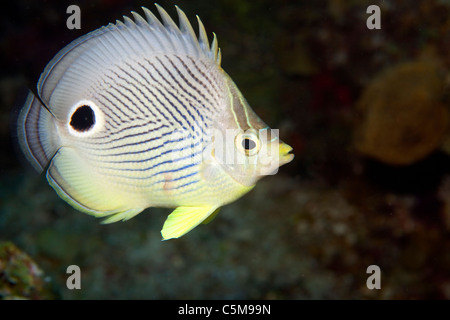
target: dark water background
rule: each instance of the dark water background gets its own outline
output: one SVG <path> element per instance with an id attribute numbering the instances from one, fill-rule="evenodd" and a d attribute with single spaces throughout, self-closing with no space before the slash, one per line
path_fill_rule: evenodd
<path id="1" fill-rule="evenodd" d="M 280 129 L 281 138 L 292 146 L 296 157 L 275 176 L 265 177 L 248 195 L 225 207 L 212 223 L 200 226 L 178 240 L 161 242 L 160 229 L 170 209 L 149 209 L 129 221 L 102 226 L 97 219 L 76 211 L 59 198 L 49 185 L 22 162 L 11 137 L 11 120 L 26 94 L 26 88 L 35 88 L 38 78 L 48 61 L 73 39 L 134 11 L 141 13 L 140 5 L 156 11 L 151 1 L 100 0 L 86 1 L 33 1 L 17 0 L 2 3 L 0 26 L 0 274 L 0 298 L 14 297 L 72 299 L 159 299 L 164 298 L 229 299 L 450 299 L 450 164 L 447 131 L 450 53 L 450 4 L 444 0 L 364 1 L 296 1 L 280 0 L 158 1 L 175 18 L 175 3 L 184 11 L 196 29 L 195 14 L 200 16 L 209 35 L 216 32 L 222 52 L 222 67 L 230 74 L 253 108 L 271 127 Z M 82 290 L 66 289 L 66 267 L 74 264 L 81 268 Z M 81 30 L 68 30 L 66 9 L 72 3 L 81 7 Z M 366 8 L 373 3 L 381 8 L 381 30 L 368 30 Z M 369 265 L 378 265 L 381 271 L 381 290 L 369 290 L 366 285 Z M 375 94 L 364 94 L 372 86 Z M 400 69 L 406 62 L 408 67 L 404 73 Z M 379 77 L 389 71 L 392 77 Z M 35 264 L 43 271 L 36 272 Z"/>

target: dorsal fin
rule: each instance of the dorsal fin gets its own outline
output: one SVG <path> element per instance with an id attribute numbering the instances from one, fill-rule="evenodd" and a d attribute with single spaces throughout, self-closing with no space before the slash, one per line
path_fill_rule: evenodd
<path id="1" fill-rule="evenodd" d="M 162 7 L 156 4 L 157 9 L 161 18 L 161 22 L 148 8 L 142 7 L 146 19 L 135 12 L 131 12 L 134 21 L 128 17 L 124 17 L 123 21 L 116 21 L 89 33 L 75 40 L 59 52 L 49 63 L 39 79 L 38 88 L 39 97 L 48 105 L 50 97 L 54 100 L 62 99 L 69 104 L 72 98 L 67 93 L 75 98 L 80 96 L 80 91 L 86 88 L 105 67 L 118 63 L 124 59 L 142 56 L 149 57 L 160 54 L 170 54 L 185 55 L 200 59 L 208 59 L 220 67 L 220 52 L 215 34 L 211 46 L 204 28 L 198 16 L 199 36 L 197 37 L 188 19 L 182 10 L 177 7 L 179 27 Z M 64 95 L 51 95 L 56 87 L 67 88 L 69 84 L 63 79 L 62 75 L 70 79 L 70 90 L 62 90 Z M 80 89 L 74 88 L 76 83 L 80 83 Z"/>

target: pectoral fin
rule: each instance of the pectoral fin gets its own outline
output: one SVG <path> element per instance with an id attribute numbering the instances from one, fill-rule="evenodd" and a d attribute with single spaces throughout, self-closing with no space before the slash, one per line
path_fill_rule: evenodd
<path id="1" fill-rule="evenodd" d="M 176 238 L 180 237 L 188 232 L 194 228 L 203 221 L 217 209 L 216 207 L 178 207 L 168 216 L 165 222 L 161 231 L 162 236 L 164 241 L 172 238 Z"/>

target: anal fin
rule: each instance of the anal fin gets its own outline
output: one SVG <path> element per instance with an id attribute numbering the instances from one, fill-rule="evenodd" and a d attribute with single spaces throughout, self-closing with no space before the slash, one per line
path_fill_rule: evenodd
<path id="1" fill-rule="evenodd" d="M 132 218 L 144 210 L 143 208 L 139 208 L 135 209 L 132 209 L 114 214 L 105 219 L 100 223 L 104 224 L 108 224 L 116 222 L 121 220 L 124 221 L 128 220 Z"/>

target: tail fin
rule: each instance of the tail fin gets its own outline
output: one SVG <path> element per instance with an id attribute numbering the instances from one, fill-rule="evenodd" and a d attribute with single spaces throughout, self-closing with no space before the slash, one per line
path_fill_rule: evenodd
<path id="1" fill-rule="evenodd" d="M 17 127 L 17 131 L 19 143 L 22 150 L 28 160 L 38 172 L 42 172 L 56 152 L 60 148 L 59 138 L 57 134 L 53 116 L 34 94 L 30 92 L 24 105 L 18 116 Z"/>

